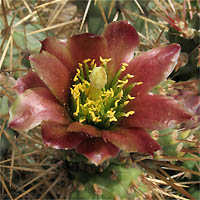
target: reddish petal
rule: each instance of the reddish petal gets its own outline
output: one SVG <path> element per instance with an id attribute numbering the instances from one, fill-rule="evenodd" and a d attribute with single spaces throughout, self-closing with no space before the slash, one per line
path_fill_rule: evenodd
<path id="1" fill-rule="evenodd" d="M 133 82 L 143 82 L 143 84 L 135 87 L 133 89 L 131 95 L 135 96 L 142 95 L 146 93 L 152 89 L 152 88 L 163 80 L 167 78 L 174 68 L 177 62 L 178 57 L 180 52 L 180 45 L 178 44 L 172 44 L 167 46 L 155 48 L 151 50 L 141 54 L 141 55 L 133 59 L 129 64 L 125 73 L 128 73 L 134 75 L 134 78 L 130 79 L 130 83 Z"/>
<path id="2" fill-rule="evenodd" d="M 31 88 L 40 87 L 46 87 L 46 86 L 39 77 L 36 73 L 31 71 L 32 72 L 29 72 L 25 75 L 17 80 L 15 85 L 14 88 L 19 94 L 23 93 L 26 90 Z"/>
<path id="3" fill-rule="evenodd" d="M 66 47 L 66 43 L 63 43 L 59 41 L 59 40 L 54 37 L 49 37 L 40 43 L 42 43 L 42 46 L 41 51 L 43 50 L 48 52 L 58 58 L 69 71 L 73 71 L 72 66 L 73 68 L 72 62 L 71 55 L 70 57 L 69 51 L 67 51 Z"/>
<path id="4" fill-rule="evenodd" d="M 119 127 L 119 129 L 112 131 L 103 131 L 104 138 L 121 149 L 128 152 L 136 152 L 147 153 L 153 155 L 154 152 L 158 150 L 160 150 L 160 145 L 154 140 L 151 137 L 144 129 L 139 128 L 125 129 L 120 129 Z"/>
<path id="5" fill-rule="evenodd" d="M 127 109 L 135 111 L 135 114 L 126 118 L 124 117 L 120 123 L 122 125 L 125 127 L 142 127 L 148 129 L 162 129 L 172 127 L 174 127 L 175 124 L 183 122 L 190 119 L 191 117 L 178 103 L 178 101 L 170 99 L 166 97 L 158 95 L 142 95 L 144 96 L 139 96 L 137 97 L 128 104 Z"/>
<path id="6" fill-rule="evenodd" d="M 66 67 L 54 56 L 48 53 L 43 51 L 42 53 L 30 57 L 30 61 L 32 65 L 41 79 L 48 87 L 51 91 L 56 97 L 59 101 L 60 103 L 65 104 L 67 99 L 67 96 L 69 88 L 70 80 L 70 76 L 68 71 Z"/>
<path id="7" fill-rule="evenodd" d="M 97 36 L 93 34 L 87 33 L 79 35 L 77 35 L 72 37 L 67 43 L 67 48 L 69 52 L 70 52 L 74 62 L 74 73 L 78 65 L 78 63 L 83 61 L 84 60 L 89 58 L 91 59 L 95 59 L 97 64 L 100 64 L 99 60 L 100 56 L 104 58 L 107 58 L 107 42 L 105 38 L 103 37 Z"/>
<path id="8" fill-rule="evenodd" d="M 70 132 L 80 132 L 85 134 L 88 135 L 96 137 L 100 137 L 101 135 L 101 131 L 99 131 L 93 126 L 85 124 L 81 124 L 80 122 L 74 122 L 72 123 L 68 126 L 68 127 L 67 131 Z"/>
<path id="9" fill-rule="evenodd" d="M 87 138 L 87 136 L 79 133 L 75 133 L 69 132 L 67 131 L 68 127 L 65 125 L 59 124 L 55 122 L 49 121 L 43 121 L 41 125 L 42 127 L 42 136 L 43 140 L 46 145 L 51 146 L 57 149 L 69 149 L 74 148 Z"/>
<path id="10" fill-rule="evenodd" d="M 104 36 L 106 37 L 108 44 L 108 49 L 110 57 L 113 59 L 112 66 L 111 65 L 112 69 L 111 68 L 112 73 L 116 72 L 119 68 L 121 65 L 121 63 L 128 63 L 131 59 L 133 56 L 134 49 L 136 48 L 139 43 L 139 37 L 135 29 L 129 23 L 128 25 L 128 21 L 121 21 L 117 22 L 114 22 L 109 24 L 106 28 L 104 32 Z"/>
<path id="11" fill-rule="evenodd" d="M 104 141 L 100 138 L 89 138 L 85 140 L 76 148 L 77 153 L 82 154 L 87 157 L 90 162 L 96 165 L 98 165 L 110 158 L 114 157 L 118 154 L 119 150 L 118 148 L 109 142 L 106 142 Z"/>
<path id="12" fill-rule="evenodd" d="M 58 103 L 54 96 L 50 93 L 48 89 L 42 87 L 40 88 L 35 88 L 26 90 L 23 94 L 19 95 L 17 99 L 10 109 L 9 113 L 10 115 L 9 123 L 9 127 L 19 131 L 27 131 L 35 127 L 41 123 L 41 121 L 46 120 L 54 121 L 63 124 L 69 123 L 69 118 L 65 112 L 64 107 L 63 107 L 59 104 Z"/>

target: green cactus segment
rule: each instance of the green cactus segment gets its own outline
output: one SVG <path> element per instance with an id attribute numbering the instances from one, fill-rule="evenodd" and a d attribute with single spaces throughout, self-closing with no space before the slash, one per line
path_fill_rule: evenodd
<path id="1" fill-rule="evenodd" d="M 5 135 L 4 132 L 3 132 L 0 137 L 0 161 L 4 160 L 6 158 L 4 157 L 8 151 L 9 147 L 10 149 L 11 144 L 8 139 Z M 10 139 L 14 139 L 15 133 L 15 132 L 10 129 L 6 128 L 5 131 L 6 132 Z M 3 124 L 3 120 L 0 120 L 0 124 Z"/>
<path id="2" fill-rule="evenodd" d="M 88 11 L 86 20 L 88 24 L 88 30 L 90 33 L 101 34 L 103 31 L 105 24 L 105 19 L 106 17 L 106 19 L 108 23 L 112 22 L 115 16 L 117 11 L 116 9 L 112 9 L 111 13 L 110 11 L 111 1 L 104 0 L 100 0 L 96 1 L 94 0 L 90 1 L 90 4 L 88 4 L 88 1 L 78 0 L 74 1 L 74 2 L 77 6 L 79 10 L 83 13 L 85 12 L 87 6 L 89 5 L 89 9 Z M 105 16 L 105 17 L 102 14 L 103 12 Z"/>
<path id="3" fill-rule="evenodd" d="M 183 161 L 182 167 L 183 166 L 185 168 L 196 171 L 198 171 L 198 166 L 200 166 L 200 161 L 195 161 L 195 159 L 197 157 L 192 155 L 188 153 L 184 155 L 184 158 L 188 158 L 188 159 L 188 160 Z M 190 160 L 189 159 L 193 159 L 194 159 L 194 161 Z"/>
<path id="4" fill-rule="evenodd" d="M 196 12 L 193 16 L 192 20 L 187 16 L 188 23 L 188 27 L 187 32 L 188 30 L 188 36 L 185 36 L 170 26 L 168 32 L 166 32 L 166 36 L 170 43 L 179 43 L 181 46 L 182 52 L 186 53 L 191 56 L 189 56 L 188 62 L 185 66 L 181 67 L 178 71 L 171 74 L 171 78 L 172 76 L 176 81 L 181 80 L 187 80 L 193 78 L 198 78 L 199 70 L 197 66 L 197 64 L 199 52 L 198 48 L 200 39 L 199 26 L 200 21 L 200 17 Z"/>
<path id="5" fill-rule="evenodd" d="M 165 80 L 161 82 L 157 85 L 155 86 L 151 92 L 155 93 L 153 94 L 158 94 L 162 95 L 171 94 L 173 92 L 172 88 L 174 83 L 176 82 L 170 79 L 166 79 L 168 80 Z"/>
<path id="6" fill-rule="evenodd" d="M 199 24 L 200 24 L 199 7 L 197 1 L 191 1 L 192 9 L 194 11 L 192 16 L 192 20 L 191 18 L 188 12 L 187 12 L 186 16 L 186 20 L 185 20 L 188 25 L 188 26 L 184 31 L 184 35 L 183 33 L 176 30 L 170 26 L 169 25 L 169 30 L 170 31 L 166 32 L 166 36 L 170 43 L 179 43 L 181 46 L 182 52 L 183 52 L 189 55 L 188 59 L 188 63 L 184 66 L 180 68 L 177 72 L 172 73 L 171 76 L 175 80 L 177 81 L 182 80 L 187 80 L 193 78 L 198 78 L 199 70 L 197 66 L 198 62 L 199 50 L 198 48 L 200 39 Z"/>
<path id="7" fill-rule="evenodd" d="M 175 129 L 164 129 L 166 130 L 157 131 L 157 133 L 156 134 L 159 139 L 157 140 L 160 145 L 162 146 L 162 153 L 163 155 L 172 156 L 181 157 L 185 155 L 185 152 L 181 150 L 183 149 L 186 148 L 194 147 L 196 143 L 190 142 L 190 137 L 192 137 L 196 134 L 194 131 L 188 130 L 179 130 L 179 131 Z M 152 135 L 154 135 L 153 133 Z"/>
<path id="8" fill-rule="evenodd" d="M 101 174 L 94 175 L 89 177 L 87 182 L 84 184 L 79 184 L 71 194 L 71 200 L 80 199 L 78 200 L 94 199 L 92 200 L 99 199 L 97 200 L 104 199 L 114 200 L 123 199 L 134 199 L 138 197 L 145 199 L 147 192 L 149 193 L 149 191 L 147 187 L 143 181 L 142 180 L 144 176 L 142 171 L 138 168 L 137 167 L 131 168 L 127 168 L 124 166 L 111 164 L 113 165 L 110 166 Z"/>
<path id="9" fill-rule="evenodd" d="M 164 154 L 164 155 L 173 156 L 179 156 L 177 155 L 181 152 L 179 151 L 178 150 L 179 141 L 178 143 L 177 139 L 177 135 L 176 131 L 173 131 L 173 129 L 167 129 L 165 130 L 159 131 L 159 136 L 158 143 L 162 146 L 162 150 Z"/>
<path id="10" fill-rule="evenodd" d="M 198 200 L 200 196 L 200 190 L 197 186 L 195 187 L 196 186 L 191 186 L 189 189 L 189 193 L 193 196 L 195 200 Z"/>

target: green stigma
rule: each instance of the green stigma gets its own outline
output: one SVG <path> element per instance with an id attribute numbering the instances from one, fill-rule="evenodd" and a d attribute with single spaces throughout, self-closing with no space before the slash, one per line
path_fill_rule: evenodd
<path id="1" fill-rule="evenodd" d="M 140 85 L 141 82 L 136 83 L 126 86 L 128 82 L 128 79 L 133 78 L 133 75 L 128 74 L 120 80 L 119 78 L 121 74 L 126 68 L 127 64 L 123 63 L 119 71 L 115 75 L 110 83 L 107 82 L 107 63 L 112 59 L 104 59 L 100 57 L 101 65 L 99 66 L 96 65 L 95 60 L 87 59 L 82 62 L 84 63 L 79 63 L 79 67 L 75 76 L 73 80 L 75 82 L 70 89 L 71 91 L 71 115 L 74 119 L 76 121 L 87 124 L 93 125 L 101 129 L 109 129 L 116 125 L 118 121 L 121 117 L 127 117 L 134 114 L 135 111 L 123 112 L 124 108 L 134 97 L 130 96 L 129 94 L 132 88 L 136 85 Z"/>
<path id="2" fill-rule="evenodd" d="M 105 69 L 106 68 L 104 68 L 100 66 L 101 67 L 95 67 L 90 74 L 89 79 L 90 77 L 90 97 L 92 100 L 96 100 L 101 96 L 102 92 L 102 90 L 105 86 L 107 82 L 107 75 Z"/>

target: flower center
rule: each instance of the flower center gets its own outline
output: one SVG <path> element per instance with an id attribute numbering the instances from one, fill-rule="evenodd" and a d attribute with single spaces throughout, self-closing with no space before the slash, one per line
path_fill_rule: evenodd
<path id="1" fill-rule="evenodd" d="M 127 65 L 126 63 L 123 63 L 121 67 L 118 71 L 113 78 L 109 84 L 107 81 L 107 63 L 112 59 L 104 59 L 100 57 L 101 65 L 99 66 L 96 65 L 95 60 L 87 59 L 80 63 L 79 64 L 79 68 L 77 68 L 77 72 L 73 80 L 74 82 L 71 88 L 70 87 L 71 93 L 71 115 L 74 120 L 83 123 L 93 125 L 101 129 L 109 129 L 117 124 L 120 117 L 127 117 L 134 114 L 135 111 L 123 112 L 123 108 L 128 104 L 130 100 L 135 99 L 129 93 L 134 86 L 142 84 L 139 82 L 135 83 L 127 86 L 128 79 L 133 78 L 133 75 L 128 74 L 124 76 L 121 80 L 119 78 L 122 72 L 126 69 Z"/>

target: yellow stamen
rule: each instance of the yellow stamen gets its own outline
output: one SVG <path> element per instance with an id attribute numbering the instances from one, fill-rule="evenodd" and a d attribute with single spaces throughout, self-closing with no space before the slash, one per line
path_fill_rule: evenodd
<path id="1" fill-rule="evenodd" d="M 87 120 L 86 119 L 86 118 L 81 118 L 80 117 L 79 122 L 82 123 Z"/>
<path id="2" fill-rule="evenodd" d="M 94 112 L 90 111 L 89 112 L 94 122 L 101 122 L 101 119 L 99 117 L 95 116 Z"/>
<path id="3" fill-rule="evenodd" d="M 125 118 L 126 117 L 130 117 L 129 116 L 134 114 L 136 112 L 134 111 L 130 111 L 126 113 L 124 113 Z"/>
<path id="4" fill-rule="evenodd" d="M 135 77 L 133 76 L 135 75 L 128 74 L 126 75 L 128 79 Z"/>
<path id="5" fill-rule="evenodd" d="M 123 98 L 123 90 L 121 90 L 118 95 L 120 99 L 122 96 Z"/>
<path id="6" fill-rule="evenodd" d="M 77 69 L 77 72 L 73 80 L 74 82 L 80 80 L 78 78 L 80 75 L 80 71 L 81 70 Z"/>
<path id="7" fill-rule="evenodd" d="M 124 87 L 124 85 L 128 83 L 128 82 L 127 78 L 126 80 L 118 80 L 118 83 L 122 83 L 116 86 L 119 87 L 117 88 Z"/>
<path id="8" fill-rule="evenodd" d="M 92 65 L 90 66 L 93 66 L 95 62 L 95 59 L 93 59 L 90 64 Z"/>
<path id="9" fill-rule="evenodd" d="M 115 101 L 115 107 L 117 107 L 119 102 L 120 102 L 120 99 L 119 99 Z"/>
<path id="10" fill-rule="evenodd" d="M 126 63 L 122 63 L 122 67 L 123 66 L 127 67 L 129 65 Z"/>
<path id="11" fill-rule="evenodd" d="M 128 95 L 128 99 L 132 100 L 136 98 L 134 97 L 133 97 L 130 95 Z"/>
<path id="12" fill-rule="evenodd" d="M 75 120 L 84 123 L 94 124 L 98 127 L 102 128 L 108 128 L 116 123 L 121 116 L 127 117 L 134 114 L 136 112 L 132 111 L 126 112 L 128 113 L 123 112 L 123 108 L 132 100 L 136 98 L 129 95 L 131 94 L 124 93 L 124 86 L 128 83 L 129 79 L 135 77 L 130 74 L 125 75 L 122 80 L 119 81 L 120 73 L 125 70 L 128 65 L 127 63 L 123 63 L 115 78 L 112 86 L 107 85 L 107 72 L 106 74 L 107 67 L 107 63 L 112 60 L 109 58 L 103 59 L 105 58 L 100 57 L 101 64 L 97 67 L 94 59 L 85 59 L 82 63 L 78 63 L 80 69 L 77 69 L 77 72 L 73 79 L 75 83 L 74 83 L 70 89 L 72 97 L 72 101 L 73 115 Z M 133 86 L 142 84 L 142 82 L 138 82 L 131 85 Z"/>
<path id="13" fill-rule="evenodd" d="M 109 98 L 113 98 L 114 96 L 114 92 L 112 88 L 109 90 L 105 91 L 102 93 L 102 97 L 104 97 L 104 101 L 105 100 Z"/>
<path id="14" fill-rule="evenodd" d="M 122 65 L 121 68 L 121 70 L 122 72 L 126 70 L 126 66 Z"/>
<path id="15" fill-rule="evenodd" d="M 103 59 L 100 55 L 100 60 L 104 65 L 111 61 L 111 58 Z"/>
<path id="16" fill-rule="evenodd" d="M 75 82 L 79 80 L 77 76 L 75 76 L 73 80 Z"/>
<path id="17" fill-rule="evenodd" d="M 121 105 L 125 106 L 130 102 L 128 101 L 126 101 Z"/>
<path id="18" fill-rule="evenodd" d="M 82 63 L 78 63 L 79 67 L 82 67 L 84 65 Z"/>
<path id="19" fill-rule="evenodd" d="M 117 121 L 117 118 L 115 116 L 116 111 L 113 111 L 112 109 L 108 111 L 107 114 L 108 117 L 110 122 Z"/>
<path id="20" fill-rule="evenodd" d="M 86 64 L 87 63 L 92 60 L 89 58 L 87 59 L 86 59 L 82 62 Z"/>
<path id="21" fill-rule="evenodd" d="M 142 85 L 144 83 L 142 82 L 137 82 L 136 85 Z"/>

